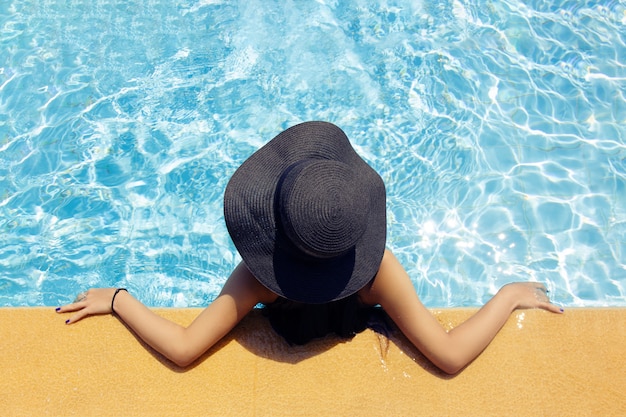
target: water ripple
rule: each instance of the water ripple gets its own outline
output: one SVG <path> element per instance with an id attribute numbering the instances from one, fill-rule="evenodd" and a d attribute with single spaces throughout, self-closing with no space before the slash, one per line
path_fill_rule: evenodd
<path id="1" fill-rule="evenodd" d="M 380 172 L 388 187 L 389 244 L 407 268 L 421 297 L 428 306 L 470 306 L 482 304 L 506 281 L 544 280 L 561 305 L 626 305 L 626 39 L 626 7 L 619 1 L 487 2 L 454 1 L 426 3 L 396 0 L 382 4 L 365 1 L 287 3 L 275 1 L 150 1 L 139 4 L 118 1 L 83 4 L 39 3 L 11 0 L 0 7 L 0 305 L 54 305 L 71 300 L 76 292 L 91 286 L 124 285 L 146 303 L 156 306 L 200 306 L 213 299 L 238 258 L 222 221 L 222 193 L 229 177 L 245 158 L 282 129 L 301 120 L 325 119 L 343 126 L 360 154 Z"/>

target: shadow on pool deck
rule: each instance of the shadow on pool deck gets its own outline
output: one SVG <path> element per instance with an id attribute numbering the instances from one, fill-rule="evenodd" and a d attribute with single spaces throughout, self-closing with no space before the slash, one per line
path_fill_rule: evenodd
<path id="1" fill-rule="evenodd" d="M 51 309 L 35 308 L 0 308 L 0 367 L 2 374 L 0 389 L 3 416 L 314 416 L 543 416 L 626 416 L 626 309 L 570 309 L 562 316 L 536 310 L 515 312 L 486 351 L 462 372 L 452 377 L 441 374 L 399 334 L 393 333 L 388 339 L 368 329 L 349 342 L 329 337 L 301 347 L 290 347 L 275 335 L 258 312 L 252 313 L 234 331 L 187 370 L 179 369 L 137 341 L 118 320 L 110 316 L 91 318 L 73 326 L 64 326 L 64 319 Z M 432 310 L 446 327 L 454 326 L 472 313 L 471 309 Z M 157 313 L 186 325 L 200 312 L 195 309 L 159 309 Z"/>

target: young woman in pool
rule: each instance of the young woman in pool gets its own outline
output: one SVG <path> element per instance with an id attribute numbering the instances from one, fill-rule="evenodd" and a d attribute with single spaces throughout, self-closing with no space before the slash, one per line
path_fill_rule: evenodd
<path id="1" fill-rule="evenodd" d="M 364 329 L 374 306 L 380 306 L 410 341 L 430 360 L 445 373 L 454 374 L 463 368 L 484 350 L 515 309 L 540 308 L 557 313 L 563 310 L 550 303 L 544 284 L 529 282 L 508 284 L 468 320 L 447 332 L 421 303 L 407 274 L 391 252 L 385 249 L 386 229 L 385 187 L 380 176 L 357 155 L 341 128 L 325 122 L 306 122 L 287 129 L 256 152 L 240 166 L 228 183 L 224 199 L 224 216 L 229 233 L 243 260 L 234 270 L 217 298 L 186 328 L 158 316 L 123 289 L 92 289 L 79 295 L 75 302 L 57 309 L 61 313 L 74 313 L 65 323 L 71 324 L 91 315 L 114 313 L 150 346 L 180 366 L 189 365 L 229 332 L 240 320 L 258 304 L 263 304 L 273 328 L 291 343 L 303 343 L 331 332 L 348 338 Z"/>

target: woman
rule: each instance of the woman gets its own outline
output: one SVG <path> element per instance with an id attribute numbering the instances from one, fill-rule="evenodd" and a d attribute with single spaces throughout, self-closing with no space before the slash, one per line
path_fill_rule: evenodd
<path id="1" fill-rule="evenodd" d="M 229 233 L 243 260 L 231 274 L 218 297 L 186 328 L 156 315 L 123 289 L 92 289 L 80 295 L 75 302 L 57 309 L 61 313 L 74 312 L 65 323 L 73 324 L 90 315 L 114 313 L 150 346 L 180 366 L 188 366 L 224 336 L 249 312 L 258 304 L 263 304 L 274 329 L 291 343 L 305 343 L 313 338 L 334 332 L 347 338 L 364 329 L 374 306 L 380 306 L 410 341 L 430 360 L 445 373 L 454 374 L 471 362 L 492 340 L 514 309 L 540 308 L 557 313 L 564 311 L 549 302 L 545 285 L 530 282 L 508 284 L 467 321 L 447 332 L 421 303 L 407 274 L 392 253 L 385 249 L 386 225 L 384 185 L 380 176 L 357 155 L 342 130 L 326 122 L 306 122 L 285 130 L 256 152 L 239 167 L 229 182 L 224 196 L 224 216 Z"/>

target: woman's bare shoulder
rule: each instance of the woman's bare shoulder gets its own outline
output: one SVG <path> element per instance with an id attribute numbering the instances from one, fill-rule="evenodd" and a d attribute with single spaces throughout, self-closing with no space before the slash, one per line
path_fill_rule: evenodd
<path id="1" fill-rule="evenodd" d="M 402 265 L 398 261 L 390 250 L 386 249 L 384 253 L 379 269 L 374 279 L 367 285 L 358 292 L 359 298 L 365 305 L 375 305 L 382 304 L 385 297 L 392 293 L 409 289 L 413 292 L 412 284 Z"/>

